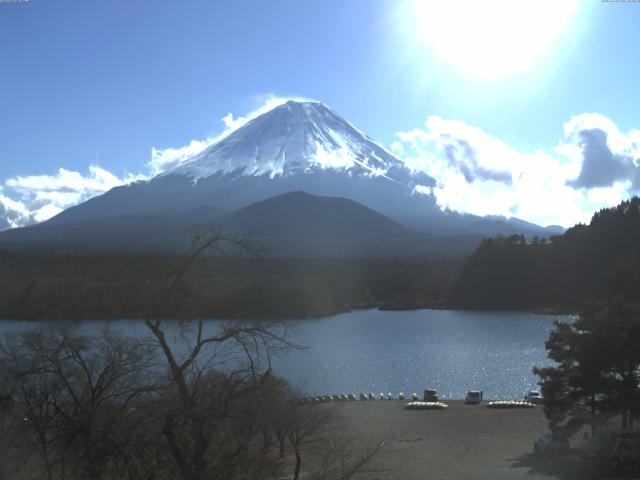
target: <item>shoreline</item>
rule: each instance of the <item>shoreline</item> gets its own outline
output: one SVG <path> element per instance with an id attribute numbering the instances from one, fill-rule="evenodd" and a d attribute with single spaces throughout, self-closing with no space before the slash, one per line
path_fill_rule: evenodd
<path id="1" fill-rule="evenodd" d="M 423 310 L 445 310 L 467 312 L 485 312 L 508 313 L 508 312 L 539 315 L 579 315 L 579 309 L 549 307 L 549 308 L 526 309 L 468 308 L 458 308 L 454 306 L 438 304 L 428 304 L 403 308 L 392 308 L 383 303 L 379 305 L 375 304 L 358 306 L 352 308 L 313 313 L 281 316 L 237 316 L 233 317 L 215 316 L 207 316 L 204 320 L 221 320 L 273 322 L 291 322 L 332 318 L 344 314 L 360 311 L 401 312 Z M 47 318 L 28 316 L 22 317 L 16 316 L 8 317 L 0 316 L 0 321 L 51 322 L 80 321 L 143 321 L 146 317 L 135 315 L 128 316 L 108 316 L 89 318 Z M 168 321 L 187 320 L 188 317 L 161 318 Z"/>

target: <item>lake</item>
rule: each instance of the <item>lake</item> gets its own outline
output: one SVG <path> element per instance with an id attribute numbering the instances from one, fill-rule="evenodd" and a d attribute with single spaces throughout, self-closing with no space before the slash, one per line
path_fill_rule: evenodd
<path id="1" fill-rule="evenodd" d="M 542 315 L 519 312 L 483 312 L 425 309 L 408 311 L 359 310 L 327 318 L 292 321 L 294 340 L 309 347 L 304 351 L 297 351 L 274 361 L 274 372 L 301 386 L 309 394 L 357 393 L 364 392 L 421 393 L 424 388 L 435 388 L 443 398 L 463 398 L 466 391 L 471 389 L 484 390 L 485 398 L 520 399 L 528 389 L 536 389 L 536 377 L 531 373 L 532 366 L 549 365 L 544 346 L 554 319 L 569 320 L 567 315 Z M 116 321 L 111 324 L 136 336 L 146 333 L 142 322 Z M 16 331 L 25 329 L 41 322 L 2 321 L 0 331 Z M 97 331 L 106 322 L 86 321 L 83 328 Z"/>

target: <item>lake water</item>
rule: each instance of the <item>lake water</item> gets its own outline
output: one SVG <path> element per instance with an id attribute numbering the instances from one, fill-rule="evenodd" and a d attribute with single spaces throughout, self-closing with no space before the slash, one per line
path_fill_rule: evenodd
<path id="1" fill-rule="evenodd" d="M 536 377 L 532 374 L 531 367 L 549 364 L 544 346 L 554 319 L 569 320 L 569 316 L 536 314 L 517 312 L 479 312 L 443 310 L 386 311 L 362 310 L 325 318 L 292 321 L 294 339 L 308 347 L 305 351 L 297 351 L 274 361 L 274 372 L 301 386 L 309 394 L 357 393 L 364 392 L 421 393 L 424 388 L 435 388 L 443 398 L 463 398 L 466 391 L 471 389 L 484 390 L 485 398 L 520 399 L 528 389 L 536 389 Z M 111 324 L 137 336 L 146 332 L 141 322 L 117 321 Z M 32 327 L 34 323 L 5 321 L 0 323 L 0 331 L 17 331 Z M 87 321 L 84 328 L 97 331 L 105 322 Z"/>

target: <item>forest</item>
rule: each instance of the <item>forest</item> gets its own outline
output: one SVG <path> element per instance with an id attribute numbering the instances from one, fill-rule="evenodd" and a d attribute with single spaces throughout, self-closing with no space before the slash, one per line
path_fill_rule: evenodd
<path id="1" fill-rule="evenodd" d="M 193 266 L 181 285 L 179 300 L 170 315 L 177 318 L 298 318 L 330 315 L 358 308 L 374 308 L 399 309 L 444 306 L 461 262 L 457 259 L 285 259 L 256 256 L 228 257 L 204 256 Z M 0 318 L 68 320 L 126 318 L 142 318 L 148 303 L 148 285 L 163 287 L 185 259 L 181 256 L 97 255 L 41 255 L 0 253 Z"/>
<path id="2" fill-rule="evenodd" d="M 617 206 L 596 212 L 588 225 L 578 224 L 561 235 L 544 238 L 527 238 L 521 235 L 483 239 L 474 253 L 465 259 L 452 258 L 277 258 L 256 253 L 249 255 L 210 255 L 201 257 L 181 284 L 180 301 L 169 314 L 176 318 L 301 318 L 331 315 L 359 308 L 402 309 L 429 308 L 502 309 L 564 312 L 577 312 L 586 300 L 603 299 L 613 287 L 634 296 L 638 290 L 631 289 L 628 279 L 640 276 L 640 198 L 635 197 Z M 148 303 L 148 285 L 163 287 L 186 257 L 177 255 L 87 254 L 37 254 L 0 252 L 0 319 L 85 319 L 142 318 Z"/>
<path id="3" fill-rule="evenodd" d="M 566 231 L 563 235 L 542 239 L 534 238 L 530 240 L 518 235 L 506 237 L 485 239 L 471 256 L 467 258 L 452 285 L 450 303 L 453 307 L 469 309 L 495 309 L 577 311 L 585 301 L 605 298 L 612 287 L 629 291 L 628 282 L 620 279 L 640 274 L 640 198 L 635 197 L 614 207 L 601 210 L 594 214 L 589 225 L 579 224 Z"/>

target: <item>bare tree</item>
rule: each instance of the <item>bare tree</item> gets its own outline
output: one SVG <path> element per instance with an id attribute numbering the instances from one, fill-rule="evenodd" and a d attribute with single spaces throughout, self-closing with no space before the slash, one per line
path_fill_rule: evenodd
<path id="1" fill-rule="evenodd" d="M 260 396 L 261 401 L 264 406 L 264 413 L 261 418 L 262 422 L 260 426 L 265 437 L 265 447 L 268 447 L 270 443 L 270 437 L 274 436 L 277 443 L 278 458 L 284 459 L 288 442 L 288 436 L 291 425 L 291 414 L 295 409 L 300 397 L 299 392 L 293 389 L 287 381 L 274 375 L 272 375 L 263 379 L 263 391 Z"/>
<path id="2" fill-rule="evenodd" d="M 348 480 L 361 473 L 381 473 L 381 469 L 366 470 L 367 465 L 374 459 L 385 446 L 393 440 L 394 436 L 390 434 L 380 439 L 372 445 L 368 445 L 357 437 L 339 433 L 324 440 L 321 447 L 316 453 L 319 460 L 315 469 L 311 473 L 310 477 L 316 480 Z"/>
<path id="3" fill-rule="evenodd" d="M 334 408 L 299 404 L 296 393 L 285 380 L 272 374 L 272 359 L 298 347 L 290 341 L 286 323 L 222 321 L 208 322 L 181 310 L 185 302 L 176 301 L 183 281 L 199 257 L 212 250 L 218 253 L 251 252 L 251 245 L 242 238 L 229 237 L 214 231 L 200 231 L 193 252 L 168 281 L 144 284 L 147 315 L 143 322 L 151 335 L 138 340 L 106 328 L 98 335 L 83 334 L 78 327 L 66 325 L 6 336 L 0 343 L 0 428 L 6 431 L 4 420 L 15 430 L 10 439 L 23 438 L 25 458 L 36 453 L 29 475 L 35 478 L 157 480 L 269 479 L 277 477 L 286 466 L 285 451 L 288 447 L 295 453 L 295 479 L 301 477 L 302 455 L 316 457 L 307 470 L 310 478 L 347 479 L 364 466 L 383 444 L 369 450 L 360 448 L 360 444 L 334 432 Z M 0 456 L 7 450 L 0 438 Z M 278 440 L 277 448 L 272 448 L 272 436 Z M 167 320 L 173 316 L 192 320 Z"/>
<path id="4" fill-rule="evenodd" d="M 99 335 L 92 337 L 78 333 L 75 329 L 65 325 L 5 337 L 0 347 L 0 364 L 5 372 L 11 372 L 11 397 L 16 411 L 23 419 L 24 428 L 33 445 L 40 451 L 43 474 L 48 478 L 77 476 L 90 479 L 104 478 L 112 466 L 126 460 L 126 446 L 118 443 L 118 431 L 135 426 L 125 422 L 129 408 L 135 403 L 151 395 L 155 388 L 150 370 L 154 358 L 152 346 L 106 329 Z"/>
<path id="5" fill-rule="evenodd" d="M 287 325 L 251 322 L 221 322 L 208 329 L 202 319 L 176 322 L 166 321 L 168 313 L 175 311 L 174 297 L 181 283 L 198 258 L 208 252 L 228 253 L 229 249 L 244 252 L 253 252 L 251 244 L 242 237 L 226 236 L 214 230 L 199 230 L 194 237 L 195 247 L 162 296 L 149 284 L 150 299 L 147 318 L 143 321 L 155 339 L 164 357 L 168 370 L 171 402 L 164 412 L 163 434 L 182 478 L 190 480 L 201 480 L 241 475 L 248 476 L 255 474 L 251 469 L 262 463 L 252 447 L 259 430 L 255 425 L 251 400 L 259 391 L 262 380 L 271 370 L 271 358 L 295 346 L 287 339 Z"/>
<path id="6" fill-rule="evenodd" d="M 15 410 L 12 398 L 8 391 L 4 378 L 0 378 L 0 480 L 8 480 L 14 477 L 19 463 L 17 460 L 20 454 L 16 440 L 18 438 L 17 431 L 20 426 L 20 421 L 17 413 Z"/>
<path id="7" fill-rule="evenodd" d="M 357 435 L 347 435 L 344 431 L 344 425 L 339 414 L 338 407 L 332 405 L 310 404 L 303 404 L 298 403 L 289 408 L 288 420 L 285 425 L 288 433 L 288 438 L 295 454 L 295 466 L 292 480 L 298 480 L 302 469 L 302 455 L 309 457 L 308 466 L 306 470 L 308 477 L 317 480 L 347 480 L 360 473 L 364 473 L 365 466 L 393 439 L 393 435 L 388 434 L 370 446 Z"/>
<path id="8" fill-rule="evenodd" d="M 295 454 L 295 469 L 293 479 L 298 480 L 301 468 L 302 460 L 302 450 L 304 446 L 321 440 L 323 435 L 327 434 L 333 426 L 334 416 L 332 410 L 313 404 L 297 404 L 290 413 L 288 424 L 286 425 L 287 435 Z"/>
<path id="9" fill-rule="evenodd" d="M 175 275 L 161 299 L 156 290 L 149 286 L 150 302 L 145 323 L 165 356 L 170 382 L 171 406 L 165 411 L 163 433 L 182 479 L 201 480 L 216 478 L 270 478 L 281 468 L 287 442 L 295 454 L 294 480 L 298 480 L 301 473 L 303 452 L 312 444 L 322 445 L 324 466 L 316 471 L 318 478 L 349 479 L 374 457 L 386 443 L 385 438 L 368 450 L 362 443 L 343 435 L 331 436 L 336 427 L 334 409 L 296 403 L 297 395 L 286 382 L 271 375 L 271 358 L 298 347 L 289 341 L 287 325 L 283 323 L 251 322 L 219 322 L 214 329 L 193 314 L 189 322 L 167 322 L 167 312 L 175 311 L 173 299 L 182 281 L 199 257 L 212 250 L 219 254 L 226 254 L 231 250 L 253 253 L 252 244 L 242 237 L 227 236 L 214 230 L 200 230 L 192 253 Z M 278 439 L 277 455 L 271 455 L 269 447 L 271 433 Z"/>

